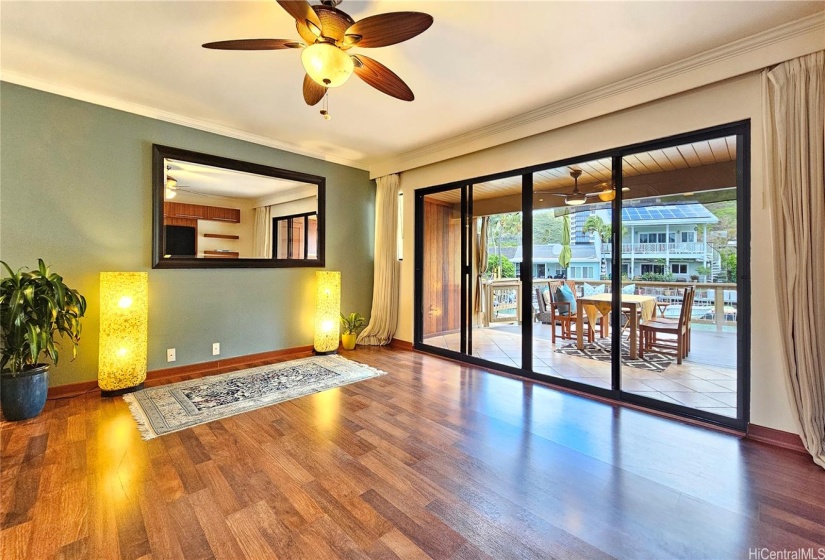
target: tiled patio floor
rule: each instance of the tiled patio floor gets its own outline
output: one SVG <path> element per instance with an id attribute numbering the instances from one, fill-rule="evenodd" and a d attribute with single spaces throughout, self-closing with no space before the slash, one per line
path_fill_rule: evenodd
<path id="1" fill-rule="evenodd" d="M 622 368 L 622 387 L 626 391 L 659 400 L 683 405 L 731 417 L 736 417 L 736 333 L 704 331 L 699 327 L 693 327 L 691 355 L 679 366 L 674 362 L 660 373 L 627 366 Z M 555 352 L 556 346 L 569 344 L 573 341 L 557 339 L 555 347 L 551 342 L 550 326 L 536 323 L 534 327 L 533 358 L 533 371 L 555 377 L 568 379 L 594 386 L 610 388 L 611 363 L 582 357 L 565 355 Z M 473 330 L 473 355 L 500 364 L 521 368 L 521 328 L 515 325 L 504 324 Z M 459 333 L 426 337 L 425 344 L 458 351 Z"/>

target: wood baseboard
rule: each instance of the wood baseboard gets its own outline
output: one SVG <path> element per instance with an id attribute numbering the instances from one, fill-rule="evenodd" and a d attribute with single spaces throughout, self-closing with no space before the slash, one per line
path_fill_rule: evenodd
<path id="1" fill-rule="evenodd" d="M 287 357 L 311 356 L 312 346 L 297 347 L 223 359 L 149 371 L 147 373 L 146 381 L 150 381 L 193 374 L 213 374 L 222 372 L 230 369 L 258 364 Z M 48 391 L 48 399 L 66 398 L 89 392 L 97 388 L 97 379 L 75 383 L 50 387 Z"/>
<path id="2" fill-rule="evenodd" d="M 97 380 L 90 380 L 81 382 L 57 386 L 51 387 L 48 388 L 47 399 L 66 398 L 89 392 L 98 388 Z"/>
<path id="3" fill-rule="evenodd" d="M 147 381 L 193 374 L 202 374 L 215 373 L 221 370 L 243 366 L 251 366 L 255 364 L 290 356 L 295 357 L 302 355 L 310 355 L 314 347 L 310 345 L 266 352 L 223 359 L 208 362 L 204 362 L 149 371 L 147 375 Z"/>
<path id="4" fill-rule="evenodd" d="M 748 424 L 746 438 L 763 443 L 806 454 L 808 453 L 803 444 L 801 438 L 798 434 L 784 431 L 768 427 L 752 424 Z"/>
<path id="5" fill-rule="evenodd" d="M 413 350 L 413 343 L 405 341 L 399 339 L 393 338 L 390 343 L 389 347 L 400 350 L 411 351 Z"/>

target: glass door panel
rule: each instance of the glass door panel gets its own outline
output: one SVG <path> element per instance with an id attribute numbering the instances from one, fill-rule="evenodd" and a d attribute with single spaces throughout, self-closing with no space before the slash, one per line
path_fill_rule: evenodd
<path id="1" fill-rule="evenodd" d="M 421 313 L 422 342 L 433 347 L 464 353 L 461 313 L 462 268 L 461 264 L 462 248 L 462 199 L 461 188 L 425 195 L 422 200 L 423 218 L 422 230 L 423 236 L 422 242 Z"/>
<path id="2" fill-rule="evenodd" d="M 535 312 L 533 330 L 533 372 L 605 389 L 611 389 L 610 286 L 611 240 L 612 159 L 604 158 L 587 162 L 535 172 L 533 176 L 533 238 L 532 303 Z M 590 304 L 582 305 L 581 297 L 596 298 Z M 578 320 L 581 312 L 581 328 Z"/>
<path id="3" fill-rule="evenodd" d="M 469 304 L 472 328 L 469 339 L 470 350 L 473 356 L 498 364 L 518 368 L 522 368 L 522 323 L 523 295 L 519 269 L 522 258 L 522 175 L 517 175 L 470 186 L 470 249 L 473 272 L 470 276 Z"/>
<path id="4" fill-rule="evenodd" d="M 623 195 L 621 264 L 623 292 L 639 301 L 635 318 L 626 310 L 624 319 L 621 387 L 626 393 L 729 418 L 737 418 L 737 196 L 737 136 L 728 136 L 633 154 L 623 158 Z M 635 337 L 630 323 L 639 323 Z M 635 340 L 636 348 L 629 347 L 631 338 Z"/>

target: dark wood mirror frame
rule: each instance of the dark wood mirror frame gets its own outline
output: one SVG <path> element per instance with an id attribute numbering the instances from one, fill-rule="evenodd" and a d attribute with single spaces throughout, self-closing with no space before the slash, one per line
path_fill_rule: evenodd
<path id="1" fill-rule="evenodd" d="M 153 144 L 153 224 L 152 267 L 156 269 L 236 268 L 272 268 L 325 267 L 325 181 L 324 177 L 217 156 L 176 148 Z M 318 237 L 317 258 L 309 260 L 264 258 L 210 259 L 182 257 L 164 258 L 165 238 L 164 225 L 165 161 L 168 158 L 288 180 L 316 184 L 318 205 L 317 211 L 318 227 L 317 233 Z"/>

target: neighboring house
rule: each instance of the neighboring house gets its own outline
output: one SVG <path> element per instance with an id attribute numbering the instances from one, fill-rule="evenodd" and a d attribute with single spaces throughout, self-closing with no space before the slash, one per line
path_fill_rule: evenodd
<path id="1" fill-rule="evenodd" d="M 582 244 L 571 244 L 572 255 L 571 261 L 567 269 L 567 277 L 574 279 L 600 279 L 600 257 L 595 244 L 591 242 Z M 563 276 L 565 270 L 559 265 L 558 258 L 562 248 L 562 244 L 552 244 L 548 245 L 533 245 L 533 278 L 559 278 Z M 522 247 L 518 246 L 511 261 L 518 264 L 523 261 Z"/>
<path id="2" fill-rule="evenodd" d="M 629 207 L 622 209 L 622 224 L 626 231 L 622 246 L 622 273 L 632 278 L 646 273 L 671 274 L 678 280 L 689 280 L 691 276 L 702 276 L 697 269 L 701 266 L 712 268 L 712 276 L 721 271 L 721 258 L 708 241 L 708 226 L 719 222 L 718 218 L 698 202 L 668 205 Z M 609 271 L 611 248 L 609 244 L 603 247 Z"/>
<path id="3" fill-rule="evenodd" d="M 634 278 L 646 273 L 672 274 L 675 280 L 686 281 L 692 276 L 698 276 L 703 280 L 709 280 L 721 271 L 720 255 L 708 239 L 708 226 L 719 222 L 718 218 L 699 203 L 693 202 L 684 204 L 629 207 L 622 210 L 622 224 L 626 231 L 622 244 L 622 274 Z M 571 215 L 572 258 L 566 276 L 572 279 L 598 279 L 610 272 L 612 264 L 612 246 L 608 243 L 601 243 L 595 234 L 583 232 L 584 223 L 590 215 L 597 214 L 606 222 L 610 222 L 610 210 L 582 210 Z M 562 244 L 534 245 L 533 278 L 546 278 L 561 277 L 563 270 L 557 262 Z M 523 261 L 521 246 L 514 248 L 510 247 L 507 256 L 515 264 Z M 699 273 L 701 265 L 711 269 L 710 278 Z M 490 248 L 490 254 L 494 254 L 494 248 Z"/>

